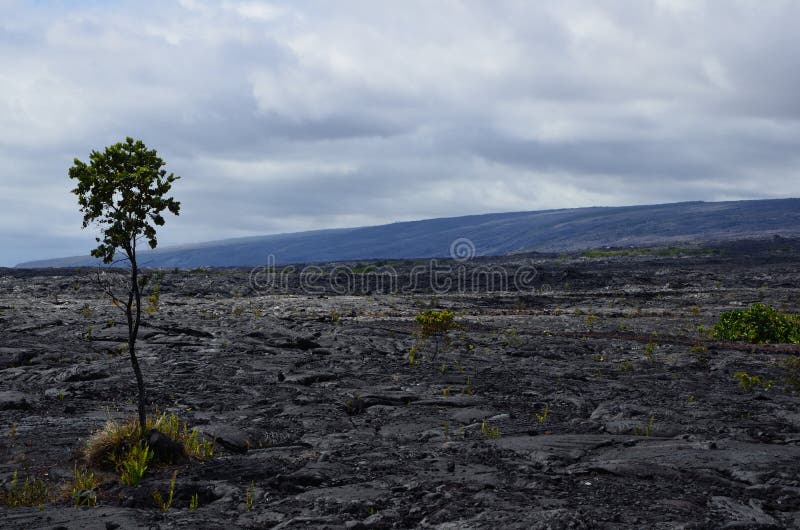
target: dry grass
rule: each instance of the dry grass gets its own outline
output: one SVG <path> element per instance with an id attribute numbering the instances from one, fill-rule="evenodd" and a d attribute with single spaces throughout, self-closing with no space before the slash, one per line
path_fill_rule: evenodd
<path id="1" fill-rule="evenodd" d="M 114 469 L 117 461 L 126 454 L 140 439 L 139 425 L 136 417 L 123 421 L 110 420 L 90 437 L 84 449 L 83 457 L 89 466 L 101 469 Z M 154 429 L 159 431 L 183 445 L 187 455 L 192 458 L 203 460 L 213 457 L 215 444 L 206 440 L 200 440 L 197 428 L 189 429 L 186 421 L 182 422 L 173 414 L 164 413 L 146 417 L 145 432 Z"/>

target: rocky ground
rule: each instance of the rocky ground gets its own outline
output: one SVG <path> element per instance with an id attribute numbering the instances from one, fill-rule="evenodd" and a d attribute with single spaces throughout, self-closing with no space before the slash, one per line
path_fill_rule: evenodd
<path id="1" fill-rule="evenodd" d="M 432 291 L 426 277 L 405 292 L 386 293 L 377 288 L 311 290 L 296 276 L 282 289 L 269 290 L 247 270 L 160 271 L 158 307 L 146 313 L 140 337 L 140 356 L 152 408 L 177 414 L 219 442 L 213 460 L 153 472 L 137 487 L 122 486 L 114 474 L 104 474 L 96 508 L 73 508 L 71 498 L 58 492 L 70 480 L 84 440 L 109 419 L 134 416 L 136 389 L 124 343 L 123 314 L 101 293 L 92 270 L 0 270 L 0 482 L 7 489 L 14 473 L 45 478 L 54 497 L 42 508 L 0 509 L 2 528 L 663 528 L 800 528 L 800 409 L 781 362 L 798 350 L 791 346 L 754 346 L 711 341 L 697 327 L 713 325 L 721 312 L 759 301 L 800 312 L 800 251 L 772 246 L 670 255 L 524 257 L 471 263 L 466 272 L 493 264 L 513 274 L 525 267 L 535 272 L 523 291 L 488 292 L 485 278 Z M 433 363 L 430 348 L 415 336 L 414 315 L 429 307 L 452 309 L 462 329 L 451 333 L 452 343 Z M 741 370 L 774 382 L 772 389 L 741 390 L 732 376 Z M 154 504 L 152 490 L 167 491 L 174 470 L 178 470 L 173 507 L 163 514 Z M 392 263 L 404 283 L 421 263 Z M 421 352 L 421 364 L 408 363 L 412 346 Z M 199 508 L 187 508 L 197 493 Z"/>

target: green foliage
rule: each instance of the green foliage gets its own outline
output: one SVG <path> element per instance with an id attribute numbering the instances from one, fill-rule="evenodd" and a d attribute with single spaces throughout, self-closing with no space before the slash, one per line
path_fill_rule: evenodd
<path id="1" fill-rule="evenodd" d="M 462 390 L 462 394 L 471 396 L 474 394 L 474 390 L 471 384 L 471 377 L 467 375 L 466 383 L 464 389 Z"/>
<path id="2" fill-rule="evenodd" d="M 503 339 L 504 344 L 508 347 L 514 348 L 518 348 L 524 345 L 525 342 L 523 338 L 519 336 L 519 331 L 515 328 L 511 327 L 504 330 Z"/>
<path id="3" fill-rule="evenodd" d="M 416 315 L 415 320 L 419 328 L 419 335 L 426 338 L 444 334 L 453 329 L 459 328 L 454 319 L 454 312 L 447 310 L 427 310 Z"/>
<path id="4" fill-rule="evenodd" d="M 26 476 L 24 483 L 20 483 L 18 474 L 15 470 L 10 487 L 7 491 L 0 492 L 0 502 L 7 508 L 33 507 L 32 506 L 42 507 L 49 498 L 49 486 L 40 478 L 33 478 Z"/>
<path id="5" fill-rule="evenodd" d="M 419 365 L 421 361 L 420 361 L 418 357 L 418 353 L 417 348 L 413 347 L 409 349 L 408 359 L 409 363 L 411 366 L 415 366 Z"/>
<path id="6" fill-rule="evenodd" d="M 98 467 L 103 467 L 108 462 L 115 462 L 122 458 L 129 448 L 140 440 L 140 433 L 138 424 L 135 418 L 124 422 L 109 421 L 89 438 L 84 451 L 84 456 L 89 464 Z M 181 420 L 174 414 L 163 413 L 157 416 L 146 416 L 145 431 L 153 429 L 158 430 L 173 440 L 182 444 L 187 455 L 195 459 L 206 460 L 214 457 L 215 443 L 201 438 L 196 428 L 189 429 L 188 424 Z"/>
<path id="7" fill-rule="evenodd" d="M 163 498 L 159 490 L 154 490 L 152 494 L 155 502 L 162 512 L 167 512 L 170 508 L 173 502 L 176 481 L 177 475 L 177 471 L 174 471 L 171 479 L 169 492 L 168 497 L 165 501 Z"/>
<path id="8" fill-rule="evenodd" d="M 199 506 L 199 497 L 198 493 L 194 493 L 190 499 L 189 508 L 191 510 L 196 510 Z"/>
<path id="9" fill-rule="evenodd" d="M 654 415 L 651 415 L 648 423 L 643 427 L 636 427 L 635 431 L 637 436 L 644 436 L 649 437 L 652 435 L 654 428 Z"/>
<path id="10" fill-rule="evenodd" d="M 481 425 L 481 433 L 486 437 L 492 439 L 499 439 L 501 436 L 501 432 L 499 428 L 490 426 L 484 419 Z"/>
<path id="11" fill-rule="evenodd" d="M 138 485 L 142 480 L 150 462 L 154 456 L 153 452 L 143 440 L 138 443 L 133 445 L 121 458 L 117 459 L 115 463 L 120 474 L 120 480 L 124 485 L 134 486 Z"/>
<path id="12" fill-rule="evenodd" d="M 774 343 L 789 343 L 800 344 L 800 315 L 792 314 L 780 311 L 763 303 L 752 304 L 748 309 L 733 310 L 722 313 L 719 322 L 713 327 L 712 334 L 715 338 L 736 341 L 744 341 L 757 344 Z"/>
<path id="13" fill-rule="evenodd" d="M 454 319 L 454 312 L 447 310 L 438 310 L 428 309 L 416 315 L 415 318 L 418 328 L 418 335 L 420 339 L 432 342 L 434 347 L 432 360 L 435 360 L 440 348 L 449 346 L 452 341 L 448 334 L 450 331 L 460 328 Z"/>
<path id="14" fill-rule="evenodd" d="M 632 361 L 630 360 L 626 360 L 621 364 L 620 371 L 623 373 L 630 373 L 634 371 L 634 367 Z"/>
<path id="15" fill-rule="evenodd" d="M 648 342 L 644 347 L 644 353 L 645 357 L 650 365 L 652 365 L 654 361 L 653 356 L 658 345 L 657 343 L 653 342 Z"/>
<path id="16" fill-rule="evenodd" d="M 738 382 L 741 389 L 747 392 L 751 392 L 760 387 L 766 390 L 770 390 L 773 385 L 772 381 L 764 379 L 757 375 L 749 375 L 747 372 L 741 371 L 735 373 L 732 377 Z"/>
<path id="17" fill-rule="evenodd" d="M 255 490 L 254 481 L 251 481 L 250 485 L 245 492 L 245 508 L 251 511 L 254 505 L 255 497 Z"/>
<path id="18" fill-rule="evenodd" d="M 549 415 L 549 407 L 550 406 L 546 405 L 545 406 L 541 413 L 535 413 L 535 416 L 538 422 L 542 424 L 546 422 Z"/>
<path id="19" fill-rule="evenodd" d="M 125 141 L 108 146 L 104 152 L 91 151 L 89 165 L 76 158 L 73 165 L 69 170 L 69 178 L 77 180 L 77 187 L 71 191 L 77 196 L 83 217 L 83 228 L 95 223 L 100 226 L 102 238 L 95 238 L 100 245 L 91 252 L 92 256 L 102 259 L 104 263 L 111 263 L 118 248 L 128 253 L 134 250 L 137 239 L 143 237 L 151 248 L 156 248 L 157 243 L 155 227 L 164 225 L 162 213 L 166 210 L 176 215 L 180 212 L 180 203 L 164 196 L 170 191 L 173 182 L 179 178 L 161 168 L 166 165 L 154 150 L 148 150 L 143 142 L 129 137 Z"/>
<path id="20" fill-rule="evenodd" d="M 154 150 L 149 150 L 143 142 L 129 137 L 124 141 L 111 145 L 102 152 L 91 151 L 89 165 L 75 158 L 73 166 L 69 170 L 69 178 L 78 181 L 72 192 L 77 196 L 83 219 L 83 229 L 94 224 L 99 230 L 100 236 L 95 238 L 98 245 L 90 254 L 106 263 L 113 262 L 116 253 L 121 250 L 129 262 L 131 273 L 126 295 L 120 300 L 107 284 L 102 287 L 115 305 L 124 309 L 128 326 L 129 353 L 138 388 L 138 408 L 140 428 L 144 431 L 146 404 L 144 380 L 135 353 L 135 345 L 141 319 L 141 289 L 146 285 L 146 277 L 140 282 L 137 260 L 137 242 L 145 240 L 151 249 L 157 246 L 156 227 L 164 225 L 164 210 L 179 215 L 180 203 L 167 196 L 174 181 L 179 178 L 163 169 L 164 163 Z"/>
<path id="21" fill-rule="evenodd" d="M 606 249 L 590 250 L 582 252 L 581 255 L 588 258 L 602 258 L 626 256 L 664 256 L 668 257 L 672 256 L 687 255 L 718 254 L 722 253 L 720 249 L 667 247 L 665 248 L 640 248 L 618 249 Z"/>
<path id="22" fill-rule="evenodd" d="M 73 504 L 76 508 L 82 506 L 95 506 L 97 502 L 97 496 L 93 490 L 99 485 L 99 481 L 95 478 L 95 474 L 84 468 L 79 469 L 75 463 L 72 483 L 70 488 Z"/>
<path id="23" fill-rule="evenodd" d="M 151 292 L 147 297 L 148 303 L 146 310 L 149 313 L 154 313 L 159 311 L 160 307 L 160 283 L 156 283 L 153 288 Z"/>
<path id="24" fill-rule="evenodd" d="M 708 349 L 705 345 L 699 344 L 695 344 L 690 348 L 690 352 L 697 362 L 704 367 L 708 367 L 710 360 L 708 353 Z"/>

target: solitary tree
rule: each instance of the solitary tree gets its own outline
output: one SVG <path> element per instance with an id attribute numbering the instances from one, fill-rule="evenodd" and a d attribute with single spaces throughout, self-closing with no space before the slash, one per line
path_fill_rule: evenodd
<path id="1" fill-rule="evenodd" d="M 163 211 L 179 215 L 180 203 L 166 196 L 175 180 L 179 178 L 161 168 L 166 165 L 154 150 L 149 150 L 142 141 L 128 137 L 125 141 L 108 146 L 103 152 L 91 151 L 88 165 L 76 158 L 68 176 L 77 180 L 77 187 L 71 192 L 77 195 L 83 218 L 83 229 L 94 223 L 99 229 L 98 245 L 90 254 L 107 264 L 112 263 L 117 252 L 122 251 L 131 270 L 125 293 L 120 298 L 106 285 L 106 291 L 116 306 L 124 309 L 128 330 L 128 350 L 138 387 L 138 413 L 141 433 L 146 425 L 146 398 L 144 381 L 136 355 L 136 343 L 141 317 L 141 298 L 145 280 L 140 278 L 137 257 L 137 244 L 144 239 L 151 249 L 157 247 L 156 226 L 164 225 Z"/>

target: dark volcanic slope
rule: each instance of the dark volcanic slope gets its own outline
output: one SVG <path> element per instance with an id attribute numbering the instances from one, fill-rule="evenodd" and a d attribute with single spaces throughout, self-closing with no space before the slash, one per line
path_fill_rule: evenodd
<path id="1" fill-rule="evenodd" d="M 169 271 L 161 279 L 161 309 L 146 315 L 140 351 L 151 403 L 222 439 L 215 460 L 178 467 L 174 506 L 164 515 L 154 506 L 152 491 L 167 492 L 172 468 L 149 473 L 139 488 L 121 486 L 113 474 L 104 475 L 97 509 L 73 509 L 65 496 L 41 509 L 0 510 L 1 528 L 439 528 L 533 529 L 800 528 L 800 414 L 796 389 L 784 382 L 783 360 L 799 348 L 717 343 L 698 333 L 698 326 L 711 326 L 722 311 L 761 301 L 796 312 L 800 309 L 800 255 L 788 248 L 731 251 L 704 256 L 539 260 L 537 283 L 524 292 L 413 293 L 353 296 L 308 295 L 294 288 L 284 293 L 259 292 L 248 284 L 248 270 Z M 134 382 L 128 359 L 118 350 L 124 335 L 119 313 L 93 285 L 91 271 L 44 271 L 0 270 L 0 488 L 8 487 L 14 470 L 45 478 L 55 492 L 71 478 L 76 453 L 88 433 L 102 426 L 108 418 L 134 415 Z M 463 328 L 437 360 L 410 366 L 407 353 L 415 342 L 413 316 L 430 304 L 454 309 Z M 741 370 L 774 382 L 773 388 L 744 392 L 732 377 Z M 496 264 L 514 271 L 521 261 L 497 260 Z M 243 502 L 251 483 L 254 489 L 252 511 Z M 200 495 L 199 510 L 187 509 L 193 494 Z"/>
<path id="2" fill-rule="evenodd" d="M 167 248 L 143 254 L 143 258 L 152 267 L 242 266 L 264 264 L 268 255 L 274 255 L 279 263 L 291 263 L 380 258 L 417 258 L 449 256 L 452 241 L 465 237 L 473 242 L 478 256 L 495 256 L 524 251 L 560 251 L 612 246 L 665 244 L 680 241 L 716 241 L 772 235 L 800 235 L 800 199 L 773 200 L 708 203 L 701 202 L 623 207 L 603 207 L 493 214 L 398 223 L 380 226 L 307 232 L 228 240 L 184 247 Z M 19 267 L 54 267 L 92 265 L 92 260 L 85 256 L 24 263 Z"/>

